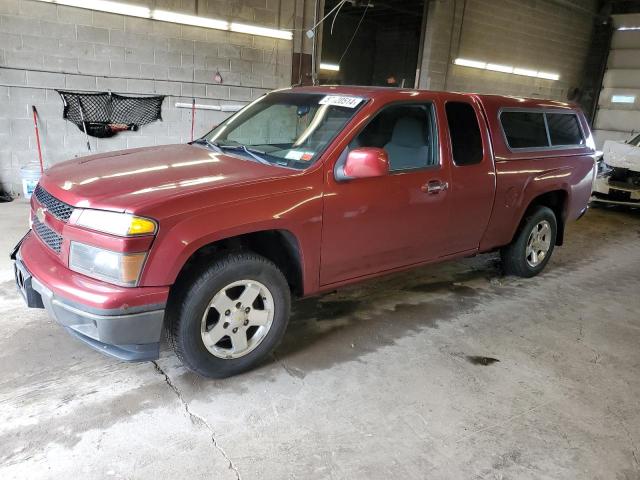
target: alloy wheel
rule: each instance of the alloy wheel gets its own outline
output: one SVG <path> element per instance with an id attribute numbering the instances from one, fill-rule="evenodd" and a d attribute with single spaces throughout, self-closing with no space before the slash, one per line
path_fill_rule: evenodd
<path id="1" fill-rule="evenodd" d="M 203 343 L 209 352 L 218 358 L 231 359 L 243 357 L 255 349 L 266 337 L 272 325 L 274 316 L 274 302 L 272 294 L 266 286 L 254 280 L 241 280 L 232 283 L 223 288 L 215 294 L 204 312 L 201 325 L 201 335 Z"/>
<path id="2" fill-rule="evenodd" d="M 551 225 L 547 220 L 543 220 L 536 224 L 529 235 L 525 253 L 527 262 L 530 267 L 535 268 L 541 264 L 547 256 L 551 246 Z"/>

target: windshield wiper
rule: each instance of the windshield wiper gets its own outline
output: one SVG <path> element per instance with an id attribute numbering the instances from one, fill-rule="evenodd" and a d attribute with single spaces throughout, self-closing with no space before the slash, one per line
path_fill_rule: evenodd
<path id="1" fill-rule="evenodd" d="M 237 151 L 242 151 L 246 153 L 255 159 L 259 162 L 268 165 L 272 165 L 272 163 L 267 160 L 263 157 L 258 155 L 266 155 L 266 152 L 251 148 L 249 148 L 245 145 L 218 145 L 219 148 L 224 150 L 225 149 Z"/>
<path id="2" fill-rule="evenodd" d="M 203 137 L 195 140 L 190 143 L 195 144 L 204 145 L 211 149 L 215 150 L 219 152 L 223 152 L 223 151 L 220 145 L 214 142 L 209 141 L 207 138 Z"/>

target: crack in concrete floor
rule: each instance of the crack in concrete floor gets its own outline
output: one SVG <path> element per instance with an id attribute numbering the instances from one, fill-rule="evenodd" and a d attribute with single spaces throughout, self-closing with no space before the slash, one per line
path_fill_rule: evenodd
<path id="1" fill-rule="evenodd" d="M 305 372 L 290 366 L 274 352 L 271 354 L 276 363 L 280 365 L 287 374 L 295 380 L 300 381 L 303 385 L 304 383 Z"/>
<path id="2" fill-rule="evenodd" d="M 241 476 L 239 471 L 232 460 L 222 447 L 220 446 L 215 437 L 215 431 L 205 419 L 191 410 L 188 403 L 184 398 L 177 386 L 172 382 L 169 376 L 156 361 L 152 361 L 156 372 L 164 377 L 165 382 L 174 393 L 182 405 L 185 411 L 189 417 L 193 425 L 204 427 L 210 432 L 212 443 L 215 449 L 221 453 L 224 458 L 228 461 L 229 466 L 228 468 L 233 471 L 237 479 L 237 480 L 241 480 Z"/>
<path id="3" fill-rule="evenodd" d="M 631 448 L 631 453 L 633 458 L 636 471 L 640 471 L 640 462 L 638 461 L 637 450 L 635 442 L 633 437 L 627 426 L 626 422 L 622 419 L 618 413 L 614 411 L 611 407 L 608 407 L 609 412 L 615 417 L 620 424 L 626 435 L 628 439 L 630 448 Z"/>

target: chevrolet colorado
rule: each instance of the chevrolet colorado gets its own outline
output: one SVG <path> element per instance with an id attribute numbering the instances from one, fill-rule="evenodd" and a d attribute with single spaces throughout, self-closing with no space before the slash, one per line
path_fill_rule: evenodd
<path id="1" fill-rule="evenodd" d="M 595 173 L 593 138 L 582 111 L 570 104 L 546 100 L 388 88 L 327 86 L 281 89 L 261 97 L 194 142 L 93 155 L 60 163 L 45 171 L 31 200 L 31 229 L 13 252 L 16 282 L 29 307 L 43 308 L 72 334 L 98 350 L 125 360 L 157 359 L 163 327 L 177 356 L 192 370 L 209 377 L 225 377 L 250 369 L 264 359 L 282 339 L 289 318 L 291 298 L 311 295 L 365 279 L 417 266 L 500 249 L 505 272 L 530 278 L 546 266 L 556 245 L 562 245 L 565 223 L 578 219 L 587 208 Z"/>

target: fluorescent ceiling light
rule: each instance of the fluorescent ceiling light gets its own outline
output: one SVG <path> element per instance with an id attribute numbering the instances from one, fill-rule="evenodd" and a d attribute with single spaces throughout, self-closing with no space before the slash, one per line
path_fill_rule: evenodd
<path id="1" fill-rule="evenodd" d="M 334 71 L 340 71 L 340 66 L 336 64 L 324 63 L 320 63 L 320 68 L 321 70 Z"/>
<path id="2" fill-rule="evenodd" d="M 467 59 L 459 58 L 458 58 L 453 62 L 457 65 L 470 67 L 482 69 L 486 68 L 486 63 Z"/>
<path id="3" fill-rule="evenodd" d="M 540 78 L 552 80 L 559 80 L 559 75 L 557 74 L 546 72 L 538 72 L 537 77 Z"/>
<path id="4" fill-rule="evenodd" d="M 248 34 L 288 40 L 292 40 L 294 32 L 287 30 L 281 30 L 245 24 L 229 22 L 224 20 L 192 15 L 183 14 L 159 9 L 153 9 L 143 6 L 138 6 L 107 0 L 37 0 L 37 1 L 104 12 L 113 13 L 134 17 L 147 18 L 154 20 L 213 29 L 238 32 Z"/>
<path id="5" fill-rule="evenodd" d="M 501 72 L 504 73 L 513 73 L 513 67 L 504 65 L 494 64 L 488 63 L 485 68 L 488 70 Z"/>
<path id="6" fill-rule="evenodd" d="M 39 0 L 48 3 L 53 3 L 73 7 L 88 9 L 137 17 L 149 18 L 151 13 L 149 8 L 142 6 L 138 6 L 105 0 Z"/>
<path id="7" fill-rule="evenodd" d="M 517 75 L 536 77 L 537 77 L 538 73 L 537 71 L 528 69 L 518 68 L 514 68 L 513 73 Z"/>
<path id="8" fill-rule="evenodd" d="M 629 31 L 640 30 L 640 26 L 633 26 L 631 27 L 620 27 L 616 29 L 619 31 Z"/>
<path id="9" fill-rule="evenodd" d="M 292 40 L 293 36 L 293 31 L 280 30 L 263 27 L 255 26 L 244 24 L 232 22 L 230 26 L 230 31 L 236 32 L 269 37 L 283 39 L 288 40 Z"/>
<path id="10" fill-rule="evenodd" d="M 151 15 L 152 19 L 168 22 L 201 27 L 222 30 L 228 30 L 229 26 L 228 22 L 221 20 L 183 14 L 161 10 L 154 10 Z"/>
<path id="11" fill-rule="evenodd" d="M 612 103 L 624 103 L 631 104 L 635 103 L 635 99 L 636 97 L 632 95 L 613 95 L 611 99 Z"/>
<path id="12" fill-rule="evenodd" d="M 510 66 L 511 65 L 506 65 L 487 63 L 480 61 L 462 58 L 456 58 L 453 63 L 456 65 L 505 73 L 551 80 L 559 80 L 560 75 L 555 73 L 539 71 Z"/>

